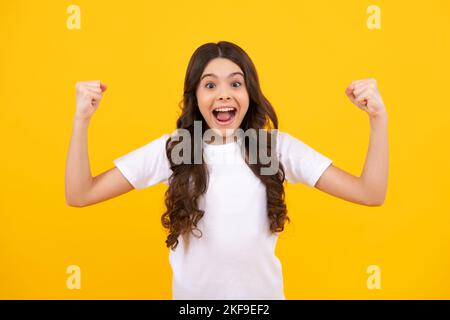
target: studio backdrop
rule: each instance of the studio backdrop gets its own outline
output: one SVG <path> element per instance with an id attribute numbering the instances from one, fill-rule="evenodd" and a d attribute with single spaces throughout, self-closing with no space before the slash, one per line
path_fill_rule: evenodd
<path id="1" fill-rule="evenodd" d="M 171 299 L 171 273 L 165 241 L 167 234 L 161 223 L 166 185 L 162 184 L 130 192 L 114 199 L 83 208 L 70 207 L 65 200 L 65 166 L 75 108 L 75 85 L 77 81 L 100 80 L 108 86 L 98 110 L 91 121 L 88 134 L 89 157 L 93 176 L 115 166 L 112 160 L 175 129 L 187 65 L 194 49 L 207 42 L 230 41 L 244 48 L 255 63 L 263 91 L 277 112 L 280 130 L 289 132 L 333 160 L 334 164 L 358 176 L 363 168 L 370 132 L 366 114 L 350 103 L 345 95 L 345 88 L 355 79 L 375 78 L 389 115 L 389 180 L 387 196 L 382 206 L 364 206 L 342 200 L 302 184 L 286 184 L 286 201 L 291 222 L 279 236 L 275 254 L 282 260 L 286 299 L 450 299 L 450 208 L 449 131 L 450 105 L 447 98 L 450 68 L 450 2 L 443 0 L 418 1 L 356 0 L 334 1 L 83 1 L 24 1 L 0 0 L 0 114 L 1 118 L 0 255 L 0 299 Z"/>

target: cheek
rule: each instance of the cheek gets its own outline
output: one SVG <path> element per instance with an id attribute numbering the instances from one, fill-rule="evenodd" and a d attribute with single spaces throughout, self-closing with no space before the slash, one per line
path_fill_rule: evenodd
<path id="1" fill-rule="evenodd" d="M 208 120 L 212 115 L 210 111 L 210 104 L 198 101 L 198 107 L 200 110 L 200 112 L 205 120 Z"/>
<path id="2" fill-rule="evenodd" d="M 205 119 L 208 117 L 209 117 L 209 108 L 207 107 L 208 106 L 199 102 L 199 109 L 201 113 Z"/>
<path id="3" fill-rule="evenodd" d="M 244 92 L 240 94 L 239 95 L 237 98 L 242 109 L 243 112 L 244 110 L 244 114 L 248 109 L 249 103 L 249 97 L 247 93 L 248 92 Z"/>
<path id="4" fill-rule="evenodd" d="M 205 116 L 209 109 L 209 107 L 211 99 L 210 95 L 200 91 L 197 91 L 197 102 L 201 113 Z"/>
<path id="5" fill-rule="evenodd" d="M 241 109 L 241 111 L 240 118 L 243 119 L 247 113 L 248 111 L 248 106 L 246 105 L 245 107 Z"/>
<path id="6" fill-rule="evenodd" d="M 209 102 L 215 98 L 215 93 L 210 90 L 208 90 L 204 88 L 201 88 L 196 91 L 196 93 L 198 101 L 204 101 L 202 102 L 207 103 Z"/>

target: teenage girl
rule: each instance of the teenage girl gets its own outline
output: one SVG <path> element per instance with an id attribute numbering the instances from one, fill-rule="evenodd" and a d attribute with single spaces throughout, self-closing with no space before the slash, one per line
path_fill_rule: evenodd
<path id="1" fill-rule="evenodd" d="M 285 299 L 281 263 L 274 253 L 278 235 L 289 220 L 284 199 L 284 181 L 304 184 L 345 200 L 368 206 L 380 206 L 384 201 L 387 189 L 388 160 L 387 112 L 374 79 L 354 80 L 344 91 L 352 103 L 368 114 L 370 125 L 370 141 L 363 171 L 360 176 L 355 176 L 335 166 L 330 159 L 288 133 L 278 132 L 278 123 L 274 108 L 262 93 L 254 64 L 244 50 L 233 43 L 223 41 L 216 43 L 207 43 L 197 48 L 189 62 L 185 78 L 182 111 L 173 134 L 166 134 L 114 160 L 114 167 L 92 178 L 89 162 L 87 142 L 88 125 L 107 87 L 99 81 L 76 82 L 76 109 L 66 165 L 66 200 L 68 205 L 78 207 L 87 206 L 116 197 L 133 189 L 142 189 L 163 182 L 168 186 L 165 196 L 166 211 L 161 216 L 162 225 L 168 229 L 166 244 L 169 249 L 169 259 L 173 274 L 173 299 Z M 261 169 L 270 166 L 258 156 L 255 162 L 249 160 L 252 137 L 257 142 L 263 141 L 260 135 L 229 140 L 230 132 L 254 130 L 278 133 L 273 140 L 269 134 L 263 145 L 279 162 L 278 170 L 273 174 L 261 174 Z M 220 134 L 218 139 L 201 140 L 201 147 L 194 145 L 195 139 L 187 140 L 192 149 L 201 151 L 201 163 L 193 162 L 195 152 L 182 151 L 184 162 L 174 160 L 182 141 L 176 133 L 182 129 L 194 136 L 194 124 L 201 124 L 202 134 L 208 129 Z M 229 161 L 216 161 L 226 156 Z"/>

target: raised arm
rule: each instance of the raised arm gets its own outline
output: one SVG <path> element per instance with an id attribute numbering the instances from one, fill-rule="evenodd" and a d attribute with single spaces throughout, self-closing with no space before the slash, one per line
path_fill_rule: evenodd
<path id="1" fill-rule="evenodd" d="M 378 91 L 377 85 L 374 79 L 353 81 L 346 89 L 346 93 L 350 100 L 357 106 L 368 113 L 370 125 L 370 140 L 363 171 L 359 177 L 353 175 L 333 165 L 328 167 L 316 183 L 315 187 L 320 190 L 337 197 L 348 201 L 369 206 L 379 206 L 383 204 L 386 196 L 388 177 L 388 128 L 387 113 L 382 99 Z"/>
<path id="2" fill-rule="evenodd" d="M 86 206 L 113 198 L 132 190 L 133 187 L 115 166 L 112 168 L 92 178 L 90 167 L 88 154 L 87 137 L 88 127 L 93 114 L 97 109 L 103 94 L 107 87 L 99 81 L 91 81 L 89 82 L 77 82 L 76 86 L 77 102 L 77 106 L 73 123 L 71 138 L 66 163 L 65 186 L 65 194 L 66 202 L 69 206 L 80 207 Z"/>

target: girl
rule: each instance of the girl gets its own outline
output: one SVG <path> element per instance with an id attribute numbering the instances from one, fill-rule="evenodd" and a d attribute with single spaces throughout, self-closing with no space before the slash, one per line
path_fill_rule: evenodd
<path id="1" fill-rule="evenodd" d="M 182 111 L 174 133 L 164 135 L 114 160 L 115 167 L 95 177 L 91 176 L 87 148 L 87 129 L 91 118 L 98 106 L 107 86 L 97 81 L 77 82 L 77 103 L 66 167 L 66 200 L 69 206 L 81 207 L 91 205 L 123 194 L 133 189 L 143 189 L 161 182 L 169 185 L 165 195 L 166 212 L 162 215 L 162 225 L 168 229 L 166 244 L 170 249 L 169 258 L 173 273 L 173 299 L 285 299 L 281 264 L 274 252 L 279 232 L 283 231 L 285 222 L 289 221 L 284 198 L 284 181 L 304 184 L 345 200 L 369 206 L 378 206 L 384 202 L 387 186 L 388 164 L 387 114 L 374 79 L 354 81 L 347 87 L 346 93 L 352 102 L 368 114 L 371 128 L 369 149 L 361 177 L 354 176 L 336 167 L 329 158 L 287 133 L 277 132 L 278 122 L 275 110 L 262 93 L 255 67 L 247 54 L 238 46 L 228 41 L 203 44 L 195 51 L 189 62 L 185 78 Z M 278 165 L 272 174 L 262 174 L 261 170 L 273 165 L 263 160 L 263 153 L 252 151 L 252 145 L 273 155 Z M 204 136 L 207 130 L 214 130 L 215 138 L 198 140 L 189 138 L 196 135 L 196 123 L 201 125 L 200 131 Z M 251 129 L 264 134 L 234 135 L 237 131 L 247 133 Z M 201 161 L 193 161 L 199 154 Z M 181 130 L 189 135 L 180 136 Z M 256 154 L 256 161 L 249 161 Z M 192 148 L 180 148 L 181 144 Z M 230 161 L 221 161 L 226 156 Z"/>

